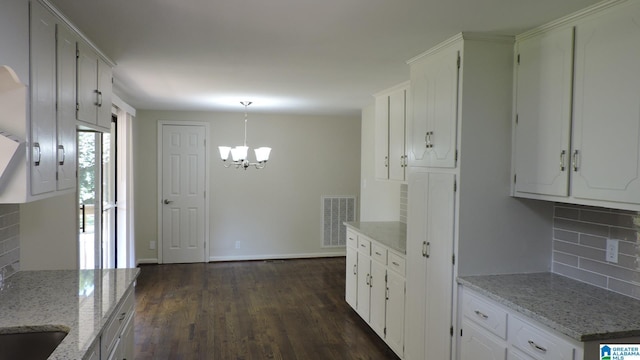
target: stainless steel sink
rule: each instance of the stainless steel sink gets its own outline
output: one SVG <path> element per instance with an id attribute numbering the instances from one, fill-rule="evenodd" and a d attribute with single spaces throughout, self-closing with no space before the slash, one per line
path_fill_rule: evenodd
<path id="1" fill-rule="evenodd" d="M 61 342 L 67 334 L 67 332 L 61 331 L 41 331 L 38 332 L 4 333 L 0 334 L 0 360 L 46 360 Z"/>

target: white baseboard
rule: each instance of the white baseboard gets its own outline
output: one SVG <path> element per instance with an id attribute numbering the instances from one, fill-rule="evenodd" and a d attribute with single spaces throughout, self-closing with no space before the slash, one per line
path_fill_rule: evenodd
<path id="1" fill-rule="evenodd" d="M 332 257 L 338 257 L 346 255 L 346 249 L 342 249 L 336 252 L 318 253 L 287 254 L 261 254 L 243 255 L 221 256 L 210 256 L 209 260 L 210 262 L 227 261 L 262 260 L 281 259 L 311 258 Z"/>
<path id="2" fill-rule="evenodd" d="M 137 265 L 144 264 L 158 264 L 159 262 L 160 261 L 156 258 L 145 258 L 141 259 L 137 259 Z"/>

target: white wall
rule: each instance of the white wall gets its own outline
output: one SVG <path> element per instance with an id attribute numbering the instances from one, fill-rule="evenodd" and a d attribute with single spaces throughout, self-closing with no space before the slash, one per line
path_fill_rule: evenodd
<path id="1" fill-rule="evenodd" d="M 20 270 L 43 270 L 78 269 L 77 240 L 78 242 L 76 212 L 77 205 L 76 194 L 72 193 L 20 205 Z"/>
<path id="2" fill-rule="evenodd" d="M 400 216 L 400 182 L 386 181 L 375 180 L 374 158 L 375 154 L 375 136 L 374 131 L 375 127 L 374 104 L 373 99 L 371 103 L 362 110 L 361 131 L 361 188 L 360 221 L 398 221 Z"/>
<path id="3" fill-rule="evenodd" d="M 135 222 L 136 255 L 139 262 L 151 262 L 157 260 L 157 250 L 149 249 L 149 241 L 158 241 L 157 220 L 157 121 L 201 121 L 210 123 L 209 145 L 207 154 L 211 172 L 209 201 L 210 209 L 210 260 L 337 255 L 344 255 L 344 249 L 321 248 L 321 195 L 358 195 L 360 171 L 360 118 L 295 115 L 282 115 L 249 113 L 248 146 L 269 146 L 273 148 L 267 168 L 261 170 L 249 169 L 245 171 L 222 167 L 216 146 L 241 144 L 243 135 L 243 112 L 229 113 L 162 111 L 139 111 L 133 125 L 135 197 Z M 235 241 L 241 241 L 241 249 L 235 249 Z"/>

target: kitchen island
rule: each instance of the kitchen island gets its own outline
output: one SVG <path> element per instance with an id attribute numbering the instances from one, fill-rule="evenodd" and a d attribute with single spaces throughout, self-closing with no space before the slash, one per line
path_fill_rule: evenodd
<path id="1" fill-rule="evenodd" d="M 0 334 L 60 330 L 68 333 L 48 359 L 80 359 L 99 358 L 101 347 L 100 340 L 104 333 L 114 328 L 114 333 L 125 326 L 111 326 L 117 322 L 122 322 L 118 315 L 125 302 L 132 310 L 134 285 L 140 269 L 76 270 L 32 271 L 21 271 L 0 283 Z M 110 339 L 102 347 L 112 350 L 111 338 L 115 338 L 116 334 L 108 334 Z M 133 313 L 129 313 L 127 317 L 132 318 Z M 103 359 L 109 354 L 102 354 Z"/>

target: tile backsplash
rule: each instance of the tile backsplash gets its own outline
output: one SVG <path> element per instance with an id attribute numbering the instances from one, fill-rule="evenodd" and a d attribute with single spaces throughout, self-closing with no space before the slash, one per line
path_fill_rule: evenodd
<path id="1" fill-rule="evenodd" d="M 8 277 L 19 271 L 20 260 L 19 237 L 19 205 L 15 204 L 0 204 L 0 284 Z"/>
<path id="2" fill-rule="evenodd" d="M 408 199 L 408 184 L 401 184 L 400 187 L 400 212 L 399 221 L 406 224 L 407 222 Z"/>
<path id="3" fill-rule="evenodd" d="M 640 255 L 640 213 L 629 211 L 557 203 L 554 208 L 552 270 L 553 272 L 636 298 L 640 300 L 640 265 L 638 260 Z M 606 261 L 606 243 L 608 238 L 619 240 L 618 247 L 618 262 L 614 263 Z"/>

